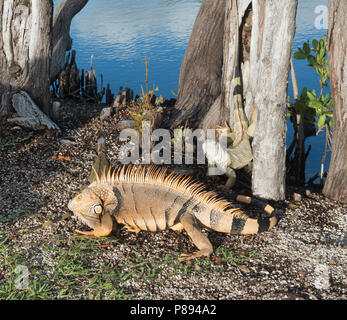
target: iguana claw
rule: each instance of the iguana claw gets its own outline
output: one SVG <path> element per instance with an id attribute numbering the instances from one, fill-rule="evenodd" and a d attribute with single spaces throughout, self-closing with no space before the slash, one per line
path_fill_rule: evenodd
<path id="1" fill-rule="evenodd" d="M 94 230 L 89 231 L 85 231 L 77 230 L 76 228 L 74 236 L 89 236 L 94 237 Z"/>

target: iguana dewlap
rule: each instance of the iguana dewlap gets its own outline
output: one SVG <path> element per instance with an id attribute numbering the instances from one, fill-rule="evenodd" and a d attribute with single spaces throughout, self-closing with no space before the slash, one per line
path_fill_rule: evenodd
<path id="1" fill-rule="evenodd" d="M 270 229 L 276 225 L 277 221 L 273 208 L 268 205 L 265 209 L 269 216 L 253 219 L 249 217 L 240 209 L 233 204 L 220 197 L 215 193 L 206 191 L 203 184 L 195 181 L 190 177 L 173 173 L 167 174 L 166 169 L 154 166 L 145 167 L 141 166 L 124 166 L 112 172 L 105 173 L 68 203 L 68 207 L 79 219 L 93 229 L 92 231 L 76 231 L 82 234 L 96 236 L 107 236 L 117 224 L 122 224 L 132 231 L 161 231 L 181 224 L 200 252 L 189 255 L 182 255 L 183 259 L 188 259 L 203 256 L 208 256 L 213 252 L 213 248 L 207 237 L 201 232 L 200 224 L 218 232 L 238 234 L 253 234 Z"/>

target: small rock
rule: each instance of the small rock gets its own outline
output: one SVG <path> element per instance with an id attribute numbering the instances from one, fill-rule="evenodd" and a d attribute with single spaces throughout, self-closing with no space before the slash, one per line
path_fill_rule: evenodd
<path id="1" fill-rule="evenodd" d="M 103 121 L 110 117 L 112 114 L 112 107 L 105 107 L 107 108 L 103 108 L 100 113 L 100 120 Z"/>
<path id="2" fill-rule="evenodd" d="M 301 194 L 295 193 L 294 192 L 293 197 L 294 201 L 299 202 L 303 199 L 302 198 Z"/>
<path id="3" fill-rule="evenodd" d="M 63 145 L 76 145 L 77 143 L 77 142 L 67 139 L 60 139 L 60 144 Z"/>
<path id="4" fill-rule="evenodd" d="M 305 192 L 306 196 L 312 196 L 312 195 L 311 191 L 307 189 Z"/>
<path id="5" fill-rule="evenodd" d="M 14 131 L 17 130 L 21 130 L 23 129 L 19 126 L 15 126 L 10 129 Z"/>

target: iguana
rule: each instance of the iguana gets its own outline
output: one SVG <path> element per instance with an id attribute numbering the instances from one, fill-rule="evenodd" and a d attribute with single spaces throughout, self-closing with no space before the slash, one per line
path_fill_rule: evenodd
<path id="1" fill-rule="evenodd" d="M 140 166 L 131 165 L 119 167 L 111 172 L 111 168 L 100 176 L 95 170 L 96 180 L 69 202 L 68 207 L 81 221 L 93 229 L 89 231 L 75 230 L 79 234 L 99 237 L 108 235 L 120 224 L 135 232 L 142 230 L 155 232 L 172 228 L 177 229 L 180 225 L 185 230 L 199 251 L 192 254 L 182 254 L 180 259 L 190 259 L 202 256 L 210 256 L 214 249 L 207 237 L 202 233 L 200 225 L 219 232 L 235 234 L 255 234 L 273 228 L 277 222 L 277 210 L 268 205 L 263 207 L 266 217 L 260 216 L 256 219 L 251 218 L 233 203 L 219 196 L 214 191 L 207 191 L 204 184 L 195 181 L 192 177 L 174 173 L 167 173 L 167 168 L 155 166 Z M 235 196 L 236 201 L 259 204 L 247 196 Z"/>
<path id="2" fill-rule="evenodd" d="M 240 36 L 239 29 L 239 23 L 237 1 L 233 1 L 235 19 L 235 39 L 234 62 L 233 71 L 234 69 L 234 85 L 233 100 L 234 104 L 233 117 L 233 132 L 226 121 L 224 126 L 216 126 L 217 135 L 216 140 L 208 139 L 204 142 L 202 146 L 208 162 L 209 170 L 208 174 L 213 175 L 210 169 L 214 167 L 218 169 L 229 177 L 225 185 L 219 186 L 220 189 L 229 189 L 236 183 L 236 174 L 234 170 L 241 169 L 250 163 L 253 159 L 253 155 L 250 141 L 250 137 L 253 137 L 255 124 L 255 111 L 253 112 L 251 125 L 249 125 L 244 109 L 242 94 L 241 68 L 240 64 L 239 45 Z"/>

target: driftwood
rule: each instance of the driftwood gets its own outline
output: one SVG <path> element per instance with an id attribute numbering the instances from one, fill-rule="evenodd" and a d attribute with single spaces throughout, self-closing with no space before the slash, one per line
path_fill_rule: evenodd
<path id="1" fill-rule="evenodd" d="M 9 122 L 34 130 L 41 130 L 47 128 L 61 133 L 60 128 L 48 117 L 44 114 L 31 98 L 28 93 L 21 91 L 12 95 L 12 105 L 16 112 L 19 117 L 8 119 Z"/>

